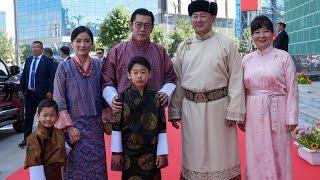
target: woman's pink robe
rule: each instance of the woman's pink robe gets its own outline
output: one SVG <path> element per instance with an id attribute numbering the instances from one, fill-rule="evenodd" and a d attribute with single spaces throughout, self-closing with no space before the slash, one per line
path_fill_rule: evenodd
<path id="1" fill-rule="evenodd" d="M 274 48 L 271 46 L 261 51 L 256 51 L 246 55 L 243 60 L 244 77 L 244 81 L 246 92 L 246 106 L 247 110 L 246 119 L 246 140 L 247 180 L 292 180 L 291 165 L 290 134 L 286 129 L 286 125 L 290 125 L 297 124 L 298 112 L 298 90 L 296 76 L 295 66 L 290 55 L 285 51 Z"/>

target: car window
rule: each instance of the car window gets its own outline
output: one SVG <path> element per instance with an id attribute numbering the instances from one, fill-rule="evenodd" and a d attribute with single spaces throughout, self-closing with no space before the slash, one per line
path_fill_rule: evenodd
<path id="1" fill-rule="evenodd" d="M 7 79 L 8 77 L 8 72 L 5 65 L 1 60 L 0 62 L 0 80 L 2 81 Z"/>

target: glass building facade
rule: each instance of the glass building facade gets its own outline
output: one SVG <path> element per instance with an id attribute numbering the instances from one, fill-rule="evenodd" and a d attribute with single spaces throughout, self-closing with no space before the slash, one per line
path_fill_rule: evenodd
<path id="1" fill-rule="evenodd" d="M 6 13 L 2 11 L 0 11 L 0 31 L 6 32 Z"/>
<path id="2" fill-rule="evenodd" d="M 275 28 L 278 22 L 283 22 L 284 20 L 284 0 L 258 0 L 258 10 L 254 11 L 242 11 L 241 16 L 241 24 L 242 30 L 250 26 L 251 21 L 257 16 L 260 15 L 264 15 L 268 17 L 273 23 Z"/>
<path id="3" fill-rule="evenodd" d="M 287 25 L 286 30 L 289 36 L 289 52 L 292 56 L 296 66 L 297 72 L 303 72 L 311 78 L 315 78 L 313 80 L 320 80 L 320 16 L 320 0 L 285 0 L 285 21 Z"/>
<path id="4" fill-rule="evenodd" d="M 293 55 L 305 55 L 320 54 L 320 0 L 303 0 L 305 1 L 297 0 L 285 0 L 285 21 L 287 26 L 286 30 L 288 34 L 290 39 L 289 44 L 289 52 Z"/>
<path id="5" fill-rule="evenodd" d="M 17 24 L 19 45 L 30 44 L 36 40 L 42 41 L 46 47 L 52 47 L 56 51 L 63 44 L 65 44 L 70 41 L 70 34 L 74 28 L 80 25 L 84 25 L 90 28 L 95 37 L 97 35 L 100 24 L 111 10 L 118 5 L 122 5 L 131 13 L 138 8 L 145 8 L 153 12 L 156 16 L 159 10 L 158 5 L 159 5 L 158 0 L 15 0 L 17 11 Z"/>

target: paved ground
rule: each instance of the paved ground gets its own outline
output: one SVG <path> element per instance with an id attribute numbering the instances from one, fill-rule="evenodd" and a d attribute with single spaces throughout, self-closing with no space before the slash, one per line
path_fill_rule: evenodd
<path id="1" fill-rule="evenodd" d="M 305 126 L 311 126 L 316 120 L 320 120 L 320 82 L 315 82 L 311 85 L 299 85 L 299 99 L 299 124 Z"/>
<path id="2" fill-rule="evenodd" d="M 25 149 L 18 148 L 18 144 L 22 141 L 23 137 L 23 133 L 17 134 L 14 130 L 12 126 L 12 125 L 11 125 L 1 128 L 0 129 L 0 180 L 4 179 L 11 174 L 16 170 L 22 167 L 23 167 L 25 156 Z M 35 120 L 33 131 L 37 126 L 37 120 Z"/>
<path id="3" fill-rule="evenodd" d="M 23 133 L 19 134 L 18 134 L 13 130 L 12 126 L 7 126 L 5 127 L 0 129 L 0 172 L 0 179 L 4 179 L 14 171 L 23 165 L 25 154 L 25 150 L 18 147 L 18 145 L 23 138 Z"/>
<path id="4" fill-rule="evenodd" d="M 23 166 L 25 154 L 25 149 L 19 149 L 18 144 L 22 139 L 24 134 L 16 134 L 11 125 L 0 129 L 0 179 L 5 179 L 9 175 L 19 168 Z M 299 85 L 300 99 L 300 103 L 299 107 L 300 111 L 299 116 L 299 124 L 305 126 L 310 126 L 316 120 L 320 120 L 320 82 L 316 82 L 311 85 Z"/>

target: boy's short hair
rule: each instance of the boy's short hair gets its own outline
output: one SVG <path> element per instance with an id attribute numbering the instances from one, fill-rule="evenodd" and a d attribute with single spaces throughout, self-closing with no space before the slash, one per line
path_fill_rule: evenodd
<path id="1" fill-rule="evenodd" d="M 38 114 L 40 114 L 40 112 L 41 112 L 43 108 L 54 108 L 54 109 L 58 115 L 58 104 L 53 100 L 49 99 L 45 99 L 41 101 L 38 105 Z"/>
<path id="2" fill-rule="evenodd" d="M 148 63 L 147 59 L 141 56 L 137 56 L 133 58 L 128 65 L 128 70 L 129 74 L 135 64 L 139 64 L 145 66 L 149 71 L 150 73 L 151 69 L 151 66 L 149 62 Z"/>

